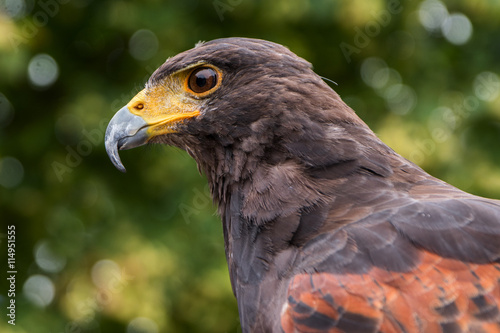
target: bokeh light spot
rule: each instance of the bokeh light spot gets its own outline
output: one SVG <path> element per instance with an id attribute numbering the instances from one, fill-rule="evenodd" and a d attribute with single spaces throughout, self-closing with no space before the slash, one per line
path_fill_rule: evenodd
<path id="1" fill-rule="evenodd" d="M 448 11 L 445 5 L 441 1 L 433 0 L 427 0 L 422 2 L 418 12 L 419 20 L 426 30 L 432 32 L 440 29 L 442 25 L 448 17 Z"/>
<path id="2" fill-rule="evenodd" d="M 410 87 L 406 85 L 402 84 L 394 84 L 386 89 L 384 96 L 386 99 L 387 104 L 391 112 L 402 115 L 406 114 L 413 110 L 416 105 L 417 101 L 417 97 L 415 91 Z"/>
<path id="3" fill-rule="evenodd" d="M 4 0 L 0 5 L 0 9 L 5 12 L 8 16 L 14 19 L 22 18 L 25 14 L 26 8 L 26 4 L 24 0 Z"/>
<path id="4" fill-rule="evenodd" d="M 402 82 L 402 78 L 399 72 L 392 68 L 387 68 L 386 73 L 387 78 L 388 79 L 384 80 L 385 84 L 378 87 L 379 91 L 377 92 L 383 97 L 387 98 L 387 89 L 395 85 L 400 85 Z"/>
<path id="5" fill-rule="evenodd" d="M 23 292 L 26 298 L 35 305 L 41 307 L 45 307 L 49 305 L 52 301 L 54 297 L 55 293 L 55 288 L 53 282 L 47 277 L 43 275 L 36 274 L 29 277 L 24 284 L 23 288 Z"/>
<path id="6" fill-rule="evenodd" d="M 137 317 L 130 321 L 127 327 L 127 333 L 156 333 L 159 331 L 158 326 L 154 321 L 148 318 L 142 317 Z"/>
<path id="7" fill-rule="evenodd" d="M 66 259 L 58 254 L 53 252 L 49 245 L 47 241 L 42 241 L 35 246 L 34 253 L 35 260 L 38 266 L 47 272 L 54 273 L 60 272 L 64 267 L 66 263 Z"/>
<path id="8" fill-rule="evenodd" d="M 52 57 L 46 54 L 38 54 L 31 59 L 28 66 L 28 76 L 31 83 L 35 86 L 41 88 L 45 88 L 51 86 L 57 79 L 59 75 L 59 71 L 57 63 Z"/>
<path id="9" fill-rule="evenodd" d="M 473 82 L 473 86 L 475 94 L 478 98 L 484 101 L 491 101 L 495 100 L 498 96 L 500 91 L 500 79 L 498 75 L 492 72 L 486 72 L 481 73 L 476 76 Z"/>
<path id="10" fill-rule="evenodd" d="M 92 281 L 97 288 L 110 289 L 116 282 L 121 280 L 121 270 L 118 264 L 111 260 L 106 259 L 96 262 L 93 266 L 91 272 Z"/>
<path id="11" fill-rule="evenodd" d="M 145 29 L 140 29 L 134 33 L 131 37 L 129 41 L 129 51 L 132 56 L 133 57 L 138 60 L 147 60 L 151 58 L 156 54 L 158 50 L 159 44 L 158 40 L 156 36 L 152 31 Z"/>
<path id="12" fill-rule="evenodd" d="M 5 157 L 0 160 L 0 185 L 6 188 L 13 188 L 17 186 L 22 182 L 24 175 L 24 170 L 23 166 L 20 161 L 15 158 L 11 157 Z"/>
<path id="13" fill-rule="evenodd" d="M 445 21 L 442 26 L 442 30 L 443 34 L 448 41 L 453 44 L 457 45 L 461 45 L 466 43 L 470 38 L 472 34 L 473 30 L 472 24 L 470 20 L 463 14 L 459 13 L 455 13 L 450 15 Z"/>
<path id="14" fill-rule="evenodd" d="M 386 85 L 389 79 L 389 69 L 386 64 L 381 58 L 371 57 L 364 60 L 361 66 L 361 76 L 363 80 L 367 85 L 372 87 L 376 89 L 380 89 Z"/>

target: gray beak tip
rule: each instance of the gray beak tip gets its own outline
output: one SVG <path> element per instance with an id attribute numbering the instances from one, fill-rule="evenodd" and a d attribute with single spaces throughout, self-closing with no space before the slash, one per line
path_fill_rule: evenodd
<path id="1" fill-rule="evenodd" d="M 148 124 L 140 117 L 132 114 L 128 111 L 127 107 L 124 107 L 118 111 L 108 124 L 105 135 L 105 145 L 107 154 L 115 167 L 120 171 L 125 173 L 126 170 L 119 156 L 118 150 L 129 149 L 145 144 L 147 142 L 148 136 L 146 132 Z"/>
<path id="2" fill-rule="evenodd" d="M 118 152 L 119 146 L 118 148 L 119 141 L 115 139 L 114 130 L 114 126 L 108 126 L 105 137 L 105 143 L 106 151 L 110 159 L 113 164 L 118 170 L 122 172 L 126 172 L 126 170 L 122 162 Z"/>
<path id="3" fill-rule="evenodd" d="M 124 173 L 126 173 L 126 169 L 121 161 L 121 160 L 117 151 L 114 155 L 110 156 L 110 158 L 114 166 L 120 171 Z"/>

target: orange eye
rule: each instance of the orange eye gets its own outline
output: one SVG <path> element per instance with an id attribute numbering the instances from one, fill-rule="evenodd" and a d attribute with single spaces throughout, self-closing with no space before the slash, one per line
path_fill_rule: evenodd
<path id="1" fill-rule="evenodd" d="M 206 92 L 210 90 L 216 86 L 218 82 L 218 77 L 217 73 L 214 69 L 207 67 L 200 67 L 202 68 L 195 69 L 190 75 L 188 79 L 188 87 L 195 93 L 201 94 Z"/>

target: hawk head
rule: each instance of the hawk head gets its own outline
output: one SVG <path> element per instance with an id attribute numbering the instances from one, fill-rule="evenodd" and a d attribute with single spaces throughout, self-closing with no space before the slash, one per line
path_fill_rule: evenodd
<path id="1" fill-rule="evenodd" d="M 316 125 L 327 122 L 363 124 L 360 119 L 343 103 L 336 93 L 313 72 L 309 63 L 281 45 L 263 40 L 240 38 L 226 38 L 199 44 L 194 48 L 169 59 L 153 73 L 146 85 L 128 104 L 118 111 L 109 124 L 105 136 L 106 149 L 115 166 L 121 171 L 125 171 L 117 150 L 125 150 L 149 143 L 163 143 L 177 146 L 187 151 L 202 163 L 206 154 L 214 153 L 214 146 L 224 146 L 239 145 L 244 151 L 259 150 L 263 153 L 267 145 L 285 143 L 294 136 L 303 135 L 310 130 L 317 134 L 321 129 Z"/>

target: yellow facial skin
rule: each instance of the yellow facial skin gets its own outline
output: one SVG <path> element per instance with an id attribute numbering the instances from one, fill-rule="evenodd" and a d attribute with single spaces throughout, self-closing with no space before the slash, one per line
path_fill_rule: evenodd
<path id="1" fill-rule="evenodd" d="M 149 126 L 147 131 L 150 137 L 152 137 L 175 132 L 175 125 L 182 120 L 198 116 L 203 102 L 203 98 L 219 88 L 222 78 L 221 71 L 213 66 L 201 63 L 190 66 L 172 74 L 166 78 L 164 82 L 153 87 L 146 88 L 137 94 L 127 105 L 128 110 L 133 114 L 137 115 L 144 119 Z M 218 81 L 217 85 L 208 91 L 203 93 L 195 93 L 189 88 L 188 81 L 190 74 L 199 67 L 209 67 L 215 70 L 218 75 Z"/>

